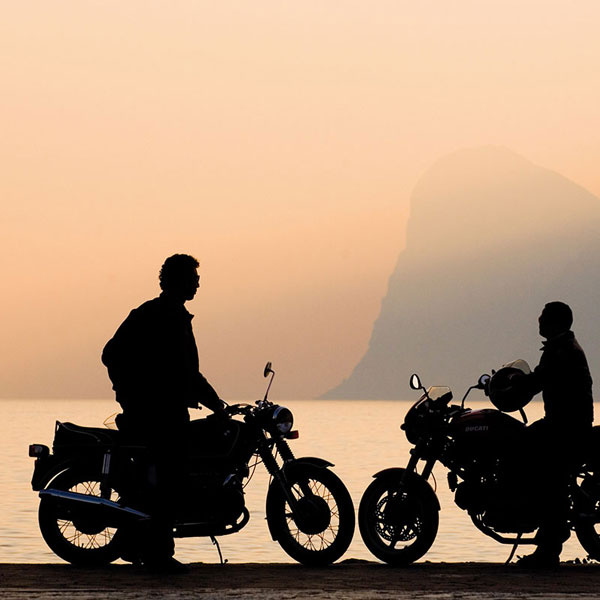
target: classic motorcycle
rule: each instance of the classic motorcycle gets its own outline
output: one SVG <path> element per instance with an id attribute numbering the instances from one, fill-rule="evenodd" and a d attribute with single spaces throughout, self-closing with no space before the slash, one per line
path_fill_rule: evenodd
<path id="1" fill-rule="evenodd" d="M 530 370 L 526 362 L 519 360 L 507 365 L 491 377 L 485 373 L 465 394 L 460 405 L 450 403 L 453 396 L 449 387 L 423 387 L 417 374 L 410 377 L 410 388 L 424 392 L 407 413 L 402 428 L 412 446 L 407 468 L 391 468 L 378 472 L 363 494 L 359 508 L 359 527 L 364 543 L 377 558 L 391 565 L 405 566 L 424 556 L 434 542 L 438 530 L 440 503 L 428 481 L 437 460 L 448 469 L 448 483 L 456 504 L 468 513 L 475 527 L 496 541 L 514 546 L 507 561 L 511 560 L 519 544 L 536 544 L 534 533 L 539 526 L 539 504 L 543 499 L 525 491 L 515 483 L 515 471 L 519 461 L 515 454 L 516 441 L 525 430 L 527 421 L 523 407 L 531 398 L 505 384 L 516 371 L 526 373 Z M 583 465 L 569 476 L 569 526 L 591 558 L 600 559 L 600 428 L 594 427 Z M 497 409 L 473 410 L 464 406 L 468 394 L 475 389 L 484 390 Z M 521 421 L 506 413 L 519 410 Z M 496 393 L 493 399 L 489 391 L 495 385 Z"/>
<path id="2" fill-rule="evenodd" d="M 261 461 L 271 477 L 266 499 L 266 517 L 271 537 L 294 559 L 306 565 L 327 565 L 340 558 L 351 543 L 355 524 L 354 506 L 345 485 L 330 469 L 332 463 L 313 457 L 295 458 L 286 440 L 297 438 L 291 411 L 267 400 L 274 373 L 268 362 L 263 376 L 271 376 L 264 398 L 253 405 L 237 404 L 225 407 L 230 419 L 223 422 L 211 417 L 191 421 L 189 468 L 185 506 L 176 517 L 174 537 L 209 536 L 218 547 L 216 537 L 235 533 L 247 525 L 250 515 L 244 501 L 244 488 Z M 91 566 L 105 565 L 119 558 L 134 561 L 126 555 L 131 546 L 130 532 L 136 530 L 135 524 L 151 518 L 142 504 L 127 499 L 139 497 L 145 483 L 145 448 L 126 444 L 120 431 L 56 422 L 52 453 L 44 444 L 31 444 L 29 454 L 36 458 L 32 484 L 33 490 L 40 492 L 39 524 L 43 538 L 55 554 L 72 564 Z"/>

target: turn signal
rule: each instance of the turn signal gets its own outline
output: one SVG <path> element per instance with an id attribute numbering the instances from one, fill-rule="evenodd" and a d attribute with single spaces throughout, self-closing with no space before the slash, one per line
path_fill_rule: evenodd
<path id="1" fill-rule="evenodd" d="M 284 437 L 288 439 L 298 439 L 299 437 L 299 432 L 298 430 L 294 430 L 287 433 Z"/>

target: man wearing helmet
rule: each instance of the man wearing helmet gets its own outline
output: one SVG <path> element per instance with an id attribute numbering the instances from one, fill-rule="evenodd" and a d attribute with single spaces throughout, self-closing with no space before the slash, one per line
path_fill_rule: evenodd
<path id="1" fill-rule="evenodd" d="M 193 299 L 199 286 L 198 262 L 193 256 L 176 254 L 166 259 L 160 270 L 159 279 L 162 292 L 159 296 L 132 310 L 103 350 L 102 361 L 106 366 L 123 413 L 117 417 L 117 426 L 127 437 L 148 448 L 148 495 L 152 506 L 153 522 L 148 529 L 138 532 L 142 561 L 150 567 L 165 571 L 182 570 L 182 565 L 174 560 L 173 523 L 177 493 L 186 477 L 185 469 L 189 420 L 188 407 L 197 407 L 201 403 L 219 414 L 224 415 L 223 404 L 215 391 L 199 371 L 198 354 L 191 323 L 193 316 L 184 307 L 185 302 Z"/>
<path id="2" fill-rule="evenodd" d="M 543 498 L 540 503 L 541 523 L 536 538 L 538 545 L 534 553 L 520 559 L 519 565 L 526 567 L 550 567 L 558 565 L 563 542 L 568 539 L 570 532 L 567 522 L 568 498 L 568 472 L 580 461 L 584 443 L 592 427 L 593 413 L 592 380 L 585 354 L 571 330 L 573 315 L 569 306 L 561 301 L 546 304 L 539 318 L 539 333 L 545 339 L 539 364 L 532 373 L 523 377 L 523 385 L 533 394 L 542 392 L 545 416 L 527 428 L 527 442 L 533 469 L 535 483 Z"/>

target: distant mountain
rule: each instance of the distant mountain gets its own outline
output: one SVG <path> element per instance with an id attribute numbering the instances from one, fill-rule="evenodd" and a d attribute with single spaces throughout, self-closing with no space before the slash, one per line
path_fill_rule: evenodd
<path id="1" fill-rule="evenodd" d="M 485 147 L 458 151 L 438 161 L 422 178 L 412 194 L 406 246 L 393 273 L 366 353 L 349 377 L 322 397 L 327 398 L 409 398 L 408 377 L 414 370 L 420 374 L 425 385 L 450 385 L 457 396 L 476 380 L 479 375 L 515 358 L 526 358 L 533 368 L 538 363 L 541 340 L 537 332 L 537 318 L 546 301 L 561 300 L 571 305 L 575 314 L 574 331 L 587 354 L 593 376 L 600 379 L 600 200 L 580 186 L 554 172 L 535 165 L 503 147 Z"/>

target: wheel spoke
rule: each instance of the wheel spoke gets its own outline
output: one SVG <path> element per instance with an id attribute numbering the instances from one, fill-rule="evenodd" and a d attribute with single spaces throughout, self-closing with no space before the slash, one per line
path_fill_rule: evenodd
<path id="1" fill-rule="evenodd" d="M 65 533 L 64 532 L 68 527 L 72 523 L 69 521 L 63 521 L 57 520 L 57 524 L 61 533 Z"/>
<path id="2" fill-rule="evenodd" d="M 328 524 L 324 530 L 315 534 L 309 534 L 305 533 L 299 528 L 294 519 L 294 515 L 288 502 L 286 502 L 284 514 L 286 519 L 288 530 L 290 535 L 298 545 L 312 552 L 320 552 L 326 549 L 334 542 L 338 535 L 340 518 L 338 505 L 332 492 L 325 483 L 309 477 L 304 483 L 296 482 L 291 486 L 291 490 L 296 500 L 298 501 L 311 495 L 324 501 L 328 505 L 330 515 Z"/>
<path id="3" fill-rule="evenodd" d="M 75 548 L 85 552 L 96 552 L 108 546 L 113 542 L 117 529 L 113 527 L 102 527 L 101 522 L 96 526 L 93 519 L 89 521 L 87 517 L 80 520 L 69 520 L 55 516 L 52 520 L 56 532 L 63 540 Z M 83 478 L 79 481 L 73 477 L 64 487 L 58 486 L 62 489 L 78 493 L 100 497 L 100 481 L 92 478 Z M 117 502 L 120 498 L 120 494 L 115 490 L 111 488 L 110 499 Z"/>

